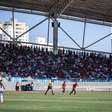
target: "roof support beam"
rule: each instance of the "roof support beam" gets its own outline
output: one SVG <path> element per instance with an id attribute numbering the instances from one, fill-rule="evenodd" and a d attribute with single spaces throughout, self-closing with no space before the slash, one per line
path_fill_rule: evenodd
<path id="1" fill-rule="evenodd" d="M 38 15 L 48 17 L 49 16 L 48 12 L 41 12 L 33 10 L 28 9 L 30 10 L 22 9 L 14 8 L 14 10 L 14 12 L 23 13 L 35 15 Z M 112 25 L 112 23 L 111 22 L 101 21 L 90 19 L 88 19 L 86 18 L 86 23 L 96 24 L 100 25 L 107 26 L 111 27 Z M 84 22 L 85 20 L 84 18 L 71 16 L 65 15 L 60 15 L 60 17 L 58 18 L 69 20 L 75 21 Z M 0 6 L 0 10 L 7 11 L 12 11 L 13 9 L 13 8 L 9 7 L 4 7 Z"/>
<path id="2" fill-rule="evenodd" d="M 5 33 L 10 39 L 14 40 L 13 39 L 5 30 L 0 27 L 0 28 L 4 34 Z"/>
<path id="3" fill-rule="evenodd" d="M 49 13 L 49 17 L 52 18 L 53 22 L 53 53 L 56 54 L 58 53 L 58 30 L 59 24 L 57 18 L 60 17 L 61 14 L 66 10 L 73 0 L 57 0 L 55 4 L 50 8 Z"/>
<path id="4" fill-rule="evenodd" d="M 53 52 L 55 55 L 58 54 L 58 30 L 59 24 L 58 20 L 54 19 L 52 24 L 53 28 Z"/>
<path id="5" fill-rule="evenodd" d="M 37 45 L 41 46 L 45 46 L 47 48 L 48 47 L 53 48 L 53 46 L 52 45 L 40 44 L 31 42 L 27 42 L 17 41 L 17 43 L 24 43 L 30 45 L 34 45 L 35 47 L 35 45 L 39 46 Z M 87 52 L 91 52 L 89 53 L 93 52 L 91 53 L 95 52 L 93 53 L 99 53 L 111 55 L 112 53 L 108 52 L 100 51 L 90 50 L 86 50 L 86 49 L 83 51 Z M 73 50 L 76 51 L 74 50 L 78 51 L 82 51 L 81 49 L 73 48 L 61 46 L 57 47 L 60 49 L 71 50 Z M 5 42 L 12 43 L 12 41 L 6 40 L 0 40 L 1 42 Z"/>
<path id="6" fill-rule="evenodd" d="M 46 18 L 44 19 L 29 29 L 14 39 L 16 39 L 16 40 L 27 33 L 35 28 L 48 19 L 49 18 Z"/>
<path id="7" fill-rule="evenodd" d="M 50 27 L 50 18 L 48 18 L 48 25 L 47 38 L 47 45 L 49 45 L 49 39 Z"/>
<path id="8" fill-rule="evenodd" d="M 15 21 L 14 17 L 15 17 L 14 13 L 14 9 L 13 7 L 12 14 L 12 18 L 13 30 L 13 40 L 15 40 Z"/>
<path id="9" fill-rule="evenodd" d="M 49 13 L 50 17 L 55 18 L 61 17 L 59 16 L 69 7 L 73 0 L 56 0 L 58 1 L 54 4 L 56 5 L 53 5 L 50 9 Z"/>
<path id="10" fill-rule="evenodd" d="M 84 25 L 83 37 L 82 46 L 82 50 L 84 48 L 85 40 L 86 27 L 86 20 L 85 18 Z"/>
<path id="11" fill-rule="evenodd" d="M 87 19 L 86 17 L 86 23 L 94 24 L 97 25 L 101 25 L 105 26 L 112 27 L 112 23 L 111 22 L 101 21 L 91 19 Z M 75 21 L 81 22 L 85 22 L 85 18 L 76 17 L 72 16 L 61 15 L 60 18 L 63 19 Z"/>
<path id="12" fill-rule="evenodd" d="M 85 47 L 85 49 L 90 47 L 99 42 L 112 35 L 112 33 L 110 33 L 105 36 L 101 38 L 96 41 Z"/>
<path id="13" fill-rule="evenodd" d="M 78 47 L 81 49 L 82 49 L 78 43 L 65 31 L 62 27 L 58 27 L 71 39 L 77 46 Z"/>

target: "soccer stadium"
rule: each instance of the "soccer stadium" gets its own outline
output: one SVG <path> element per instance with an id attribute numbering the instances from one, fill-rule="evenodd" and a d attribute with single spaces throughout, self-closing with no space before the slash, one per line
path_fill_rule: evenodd
<path id="1" fill-rule="evenodd" d="M 0 112 L 112 112 L 112 1 L 110 0 L 0 0 Z"/>

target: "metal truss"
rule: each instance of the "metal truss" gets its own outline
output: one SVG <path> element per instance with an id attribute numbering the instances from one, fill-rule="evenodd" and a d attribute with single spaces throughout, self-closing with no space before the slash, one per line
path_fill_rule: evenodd
<path id="1" fill-rule="evenodd" d="M 0 27 L 0 28 L 2 31 L 3 32 L 11 39 L 13 40 L 13 37 L 12 39 L 11 35 L 8 34 L 5 30 Z"/>
<path id="2" fill-rule="evenodd" d="M 50 19 L 49 17 L 50 16 L 55 23 L 57 20 L 57 18 L 61 18 L 66 19 L 77 21 L 84 22 L 84 28 L 83 35 L 82 46 L 80 46 L 65 30 L 61 27 L 59 27 L 78 47 L 79 48 L 81 49 L 79 50 L 84 50 L 84 51 L 88 48 L 92 46 L 100 41 L 101 41 L 106 38 L 112 35 L 112 33 L 109 34 L 101 38 L 96 41 L 85 47 L 84 43 L 85 41 L 86 24 L 87 23 L 92 23 L 93 21 L 93 24 L 97 24 L 97 23 L 101 25 L 112 26 L 112 23 L 104 22 L 104 23 L 100 21 L 91 20 L 83 18 L 84 19 L 73 17 L 72 17 L 61 15 L 72 2 L 74 0 L 58 0 L 58 2 L 56 2 L 56 4 L 50 8 L 50 9 L 49 16 L 46 14 L 44 15 L 43 13 L 43 16 L 45 16 L 47 17 L 29 29 L 25 32 L 20 35 L 16 38 L 15 37 L 14 28 L 15 30 L 14 25 L 14 12 L 16 11 L 22 13 L 22 11 L 21 12 L 18 8 L 18 10 L 14 8 L 7 9 L 10 11 L 11 9 L 12 13 L 13 27 L 13 37 L 12 37 L 5 31 L 0 27 L 1 30 L 9 37 L 14 41 L 17 41 L 17 39 L 24 35 L 28 32 L 32 30 L 38 26 L 45 21 L 48 20 L 48 25 L 47 40 L 47 46 L 49 42 L 49 37 L 50 23 Z M 58 31 L 57 32 L 56 34 L 56 31 L 53 35 L 53 40 L 55 36 L 55 40 L 58 40 Z M 55 45 L 55 50 L 59 49 L 58 48 L 58 41 L 55 43 L 54 41 Z M 37 12 L 33 13 L 33 14 L 40 15 L 38 14 L 42 15 L 42 14 L 41 14 Z M 31 15 L 33 11 L 29 12 L 31 11 L 28 11 L 29 15 L 30 13 Z M 53 30 L 58 30 L 58 29 L 59 28 L 57 27 Z M 25 11 L 24 9 L 23 13 L 26 13 L 27 13 L 27 11 L 25 12 Z M 58 22 L 57 21 L 57 26 L 58 26 Z"/>
<path id="3" fill-rule="evenodd" d="M 84 48 L 86 49 L 90 47 L 99 42 L 112 35 L 112 33 L 110 33 L 105 36 L 101 38 L 87 46 Z"/>
<path id="4" fill-rule="evenodd" d="M 35 28 L 48 19 L 49 18 L 46 18 L 44 19 L 29 29 L 17 37 L 16 40 L 27 33 Z"/>
<path id="5" fill-rule="evenodd" d="M 55 4 L 50 8 L 49 13 L 50 17 L 55 18 L 61 17 L 60 16 L 72 2 L 74 0 L 57 0 Z"/>
<path id="6" fill-rule="evenodd" d="M 14 12 L 23 13 L 37 15 L 48 17 L 49 17 L 49 13 L 47 12 L 43 12 L 32 10 L 28 9 L 30 10 L 26 9 L 22 9 L 14 8 Z M 102 21 L 94 20 L 86 18 L 86 23 L 89 23 L 94 24 L 107 26 L 112 27 L 112 23 L 110 22 Z M 63 14 L 58 17 L 61 19 L 63 19 L 75 21 L 84 22 L 85 20 L 85 18 L 76 17 L 72 16 L 64 15 Z M 11 7 L 6 7 L 0 6 L 0 10 L 9 11 L 13 11 L 13 8 Z"/>
<path id="7" fill-rule="evenodd" d="M 80 45 L 67 33 L 62 27 L 58 27 L 71 39 L 80 49 L 81 49 Z"/>
<path id="8" fill-rule="evenodd" d="M 99 51 L 93 50 L 85 50 L 87 49 L 83 50 L 76 48 L 70 47 L 58 46 L 58 49 L 62 49 L 76 51 L 74 50 L 79 51 L 80 51 L 84 52 L 82 51 L 87 52 L 91 52 L 89 53 L 93 52 L 91 53 L 96 53 L 107 54 L 105 55 L 109 54 L 107 55 L 112 55 L 112 53 L 108 52 Z M 17 41 L 17 43 L 21 43 L 29 45 L 40 46 L 47 47 L 45 48 L 49 47 L 47 48 L 53 48 L 53 45 L 40 44 L 32 42 L 27 42 Z M 4 40 L 0 40 L 0 42 L 2 42 L 13 43 L 13 41 Z"/>

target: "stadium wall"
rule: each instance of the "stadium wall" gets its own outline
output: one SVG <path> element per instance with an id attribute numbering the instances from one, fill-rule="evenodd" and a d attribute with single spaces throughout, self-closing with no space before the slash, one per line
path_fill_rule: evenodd
<path id="1" fill-rule="evenodd" d="M 25 84 L 33 82 L 34 91 L 45 91 L 47 87 L 48 81 L 50 80 L 45 79 L 47 80 L 43 80 L 39 79 L 41 80 L 37 79 L 39 80 L 28 79 L 24 79 L 24 81 L 21 81 L 23 80 L 19 78 L 15 78 L 10 81 L 8 81 L 8 80 L 4 78 L 3 81 L 4 84 L 6 89 L 4 90 L 9 91 L 15 91 L 15 87 L 17 80 L 20 84 L 21 85 L 25 85 Z M 86 82 L 78 82 L 77 92 L 78 91 L 112 91 L 112 82 L 88 82 L 84 81 Z M 53 87 L 54 91 L 61 91 L 61 86 L 63 82 L 63 80 L 55 80 L 53 83 Z M 69 91 L 72 89 L 72 84 L 75 83 L 68 80 L 66 82 L 67 87 L 66 85 L 66 90 Z"/>

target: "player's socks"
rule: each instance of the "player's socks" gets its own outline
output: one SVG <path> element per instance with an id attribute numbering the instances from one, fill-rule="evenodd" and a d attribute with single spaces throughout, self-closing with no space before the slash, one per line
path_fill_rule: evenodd
<path id="1" fill-rule="evenodd" d="M 3 95 L 1 95 L 1 103 L 3 103 Z"/>

